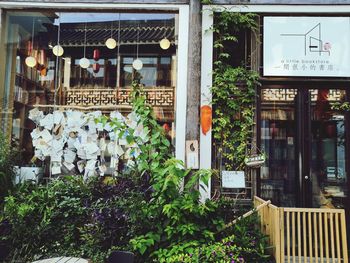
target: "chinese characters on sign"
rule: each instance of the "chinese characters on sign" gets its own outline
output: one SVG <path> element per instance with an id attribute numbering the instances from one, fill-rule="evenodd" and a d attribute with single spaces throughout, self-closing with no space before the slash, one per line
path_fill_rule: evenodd
<path id="1" fill-rule="evenodd" d="M 264 17 L 264 76 L 307 76 L 330 77 L 350 77 L 350 47 L 348 44 L 350 36 L 350 17 Z"/>
<path id="2" fill-rule="evenodd" d="M 329 60 L 306 60 L 302 59 L 298 60 L 298 59 L 293 60 L 287 59 L 282 59 L 281 62 L 284 71 L 298 71 L 302 70 L 303 71 L 309 71 L 332 72 L 337 70 L 339 69 L 335 68 L 333 64 L 331 64 Z"/>

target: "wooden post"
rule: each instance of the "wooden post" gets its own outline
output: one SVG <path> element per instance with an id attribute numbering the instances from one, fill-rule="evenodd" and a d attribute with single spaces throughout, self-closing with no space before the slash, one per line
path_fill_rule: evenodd
<path id="1" fill-rule="evenodd" d="M 186 140 L 199 140 L 199 122 L 200 114 L 199 110 L 200 106 L 200 87 L 201 65 L 201 0 L 190 0 L 190 7 L 189 30 L 188 64 L 187 87 L 187 101 L 186 124 Z"/>
<path id="2" fill-rule="evenodd" d="M 5 22 L 3 9 L 0 9 L 0 101 L 0 121 L 1 125 L 0 129 L 2 132 L 6 132 L 7 126 L 7 114 L 8 108 L 5 103 L 6 100 L 5 95 L 5 75 L 6 55 L 6 51 L 7 49 L 5 43 L 6 39 L 5 30 L 6 26 Z"/>

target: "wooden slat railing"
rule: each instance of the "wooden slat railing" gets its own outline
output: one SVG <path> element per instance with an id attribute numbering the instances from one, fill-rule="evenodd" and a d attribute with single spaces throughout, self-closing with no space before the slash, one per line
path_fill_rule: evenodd
<path id="1" fill-rule="evenodd" d="M 348 258 L 345 215 L 345 211 L 342 209 L 301 208 L 291 208 L 277 207 L 270 204 L 263 207 L 258 211 L 261 221 L 261 229 L 265 234 L 269 236 L 269 243 L 273 249 L 272 253 L 276 260 L 276 263 L 293 263 L 312 262 L 339 263 L 341 262 L 348 263 Z M 254 201 L 255 207 L 267 202 L 264 200 L 255 196 Z"/>

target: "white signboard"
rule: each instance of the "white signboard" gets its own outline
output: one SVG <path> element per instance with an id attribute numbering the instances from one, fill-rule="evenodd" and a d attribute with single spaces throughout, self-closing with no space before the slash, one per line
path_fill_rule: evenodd
<path id="1" fill-rule="evenodd" d="M 264 17 L 263 54 L 263 72 L 264 76 L 306 76 L 329 77 L 350 77 L 350 17 Z"/>
<path id="2" fill-rule="evenodd" d="M 245 176 L 243 171 L 222 171 L 222 187 L 225 188 L 245 188 Z"/>

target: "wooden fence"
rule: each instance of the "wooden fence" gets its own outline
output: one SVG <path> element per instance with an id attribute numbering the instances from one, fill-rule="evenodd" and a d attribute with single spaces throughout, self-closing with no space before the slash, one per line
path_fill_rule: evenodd
<path id="1" fill-rule="evenodd" d="M 265 234 L 269 236 L 269 242 L 272 248 L 272 253 L 276 260 L 276 263 L 299 263 L 305 262 L 348 263 L 348 252 L 346 232 L 345 211 L 342 209 L 302 208 L 289 208 L 279 207 L 269 204 L 262 206 L 266 201 L 258 197 L 254 197 L 254 203 L 255 207 L 262 207 L 258 211 L 261 222 L 261 229 Z"/>

